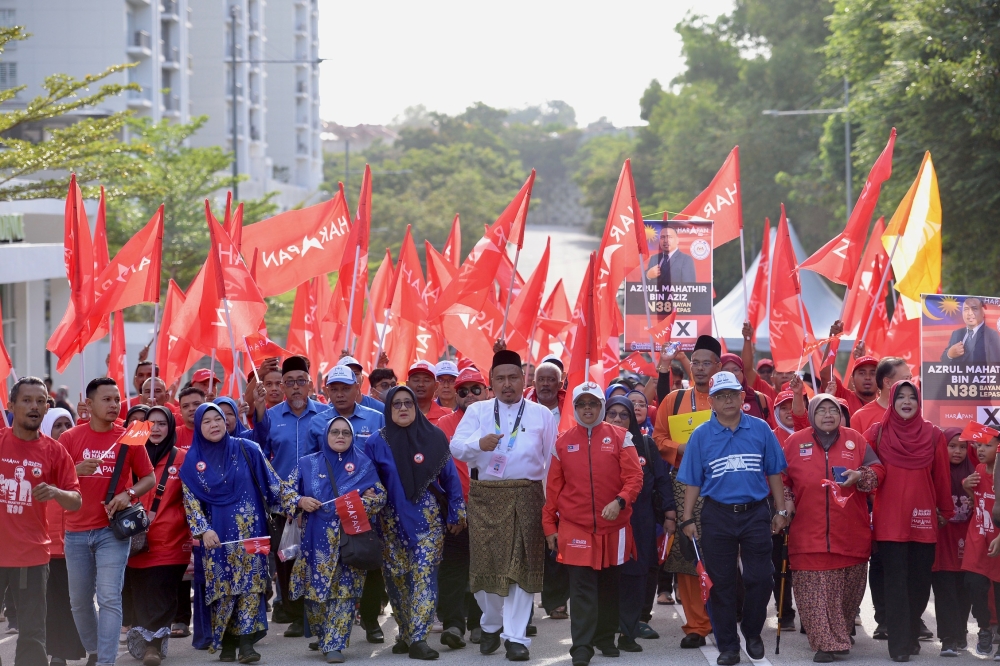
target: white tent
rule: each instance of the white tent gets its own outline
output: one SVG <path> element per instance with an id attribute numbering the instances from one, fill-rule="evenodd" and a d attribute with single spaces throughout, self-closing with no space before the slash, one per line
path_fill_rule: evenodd
<path id="1" fill-rule="evenodd" d="M 802 270 L 800 274 L 803 302 L 811 322 L 814 334 L 819 338 L 826 338 L 830 328 L 841 312 L 842 300 L 827 285 L 823 278 L 809 270 Z M 745 317 L 743 284 L 741 280 L 730 292 L 715 305 L 714 311 L 718 335 L 725 339 L 727 347 L 737 353 L 743 344 L 742 329 Z M 770 352 L 769 331 L 769 316 L 766 314 L 757 331 L 756 350 Z M 759 251 L 753 262 L 747 267 L 746 290 L 748 297 L 752 292 L 761 256 Z M 802 263 L 808 256 L 801 245 L 790 222 L 789 233 L 797 262 Z M 777 229 L 771 228 L 770 247 L 774 247 Z M 788 276 L 772 275 L 772 279 L 788 279 Z"/>

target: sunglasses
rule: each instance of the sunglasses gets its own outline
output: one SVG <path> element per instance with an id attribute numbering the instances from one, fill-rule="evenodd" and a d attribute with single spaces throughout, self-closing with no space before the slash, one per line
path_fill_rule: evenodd
<path id="1" fill-rule="evenodd" d="M 406 409 L 407 410 L 414 408 L 414 403 L 411 401 L 394 401 L 390 404 L 393 409 L 400 410 Z"/>
<path id="2" fill-rule="evenodd" d="M 353 435 L 351 431 L 347 430 L 332 429 L 327 433 L 335 437 L 342 437 L 349 438 Z"/>
<path id="3" fill-rule="evenodd" d="M 456 390 L 458 397 L 463 398 L 467 397 L 470 393 L 475 396 L 480 396 L 485 389 L 479 385 L 475 385 L 470 388 L 463 387 Z"/>

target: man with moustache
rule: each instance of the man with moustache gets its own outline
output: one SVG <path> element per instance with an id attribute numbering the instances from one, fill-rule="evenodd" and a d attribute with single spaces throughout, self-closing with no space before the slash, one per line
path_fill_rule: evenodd
<path id="1" fill-rule="evenodd" d="M 941 356 L 942 362 L 958 365 L 983 365 L 1000 363 L 1000 334 L 997 330 L 985 325 L 985 310 L 982 300 L 977 297 L 965 297 L 962 308 L 962 315 L 965 326 L 952 332 L 949 342 Z"/>
<path id="2" fill-rule="evenodd" d="M 646 273 L 648 280 L 656 282 L 658 295 L 664 304 L 668 303 L 671 285 L 679 284 L 696 283 L 696 272 L 693 258 L 679 249 L 679 239 L 676 229 L 665 225 L 661 227 L 659 234 L 659 248 L 660 252 L 652 256 L 648 264 Z M 660 310 L 655 309 L 647 298 L 647 303 L 650 307 L 650 311 L 656 313 L 660 319 L 669 316 L 670 310 L 665 308 Z"/>
<path id="3" fill-rule="evenodd" d="M 453 411 L 443 407 L 434 400 L 438 385 L 436 375 L 436 366 L 426 361 L 416 361 L 408 370 L 406 385 L 412 390 L 416 398 L 418 407 L 431 424 L 436 424 L 438 420 Z"/>
<path id="4" fill-rule="evenodd" d="M 541 522 L 544 494 L 542 482 L 547 472 L 558 425 L 551 412 L 542 405 L 523 399 L 524 379 L 519 353 L 502 349 L 494 355 L 490 378 L 495 398 L 469 405 L 451 443 L 451 454 L 477 472 L 479 478 L 471 480 L 468 507 L 471 552 L 470 563 L 470 587 L 483 611 L 480 653 L 492 654 L 504 643 L 508 660 L 521 661 L 529 659 L 530 640 L 526 635 L 534 594 L 542 590 L 545 545 Z"/>
<path id="5" fill-rule="evenodd" d="M 560 416 L 560 406 L 566 394 L 563 384 L 562 369 L 553 362 L 542 362 L 535 369 L 533 386 L 526 391 L 525 397 L 546 407 L 552 412 L 558 423 Z"/>

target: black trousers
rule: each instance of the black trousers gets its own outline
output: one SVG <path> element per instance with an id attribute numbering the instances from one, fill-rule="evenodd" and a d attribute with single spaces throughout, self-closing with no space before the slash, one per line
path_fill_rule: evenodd
<path id="1" fill-rule="evenodd" d="M 54 555 L 49 562 L 49 576 L 46 587 L 46 650 L 48 655 L 66 660 L 79 660 L 87 657 L 87 653 L 81 642 L 73 617 L 70 602 L 67 570 L 64 557 Z"/>
<path id="2" fill-rule="evenodd" d="M 482 613 L 469 588 L 469 571 L 470 559 L 468 530 L 464 530 L 456 536 L 446 531 L 442 561 L 438 570 L 438 594 L 437 615 L 445 630 L 454 626 L 463 634 L 468 629 L 479 627 Z"/>
<path id="3" fill-rule="evenodd" d="M 276 563 L 277 580 L 281 593 L 283 607 L 292 617 L 294 621 L 304 621 L 304 597 L 292 600 L 288 594 L 290 577 L 295 561 L 294 559 L 283 562 L 278 559 Z M 283 514 L 271 514 L 272 532 L 272 543 L 280 543 L 287 520 Z"/>
<path id="4" fill-rule="evenodd" d="M 921 616 L 928 602 L 931 588 L 931 571 L 935 557 L 936 544 L 931 543 L 878 541 L 878 548 L 884 562 L 892 564 L 884 569 L 885 612 L 888 635 L 888 648 L 890 657 L 909 655 L 912 647 L 918 643 Z"/>
<path id="5" fill-rule="evenodd" d="M 46 564 L 37 566 L 18 568 L 0 567 L 0 587 L 7 587 L 17 609 L 18 634 L 16 644 L 14 666 L 46 666 L 48 662 L 46 651 L 46 615 L 47 609 L 46 594 L 49 566 Z"/>
<path id="6" fill-rule="evenodd" d="M 546 548 L 545 553 L 543 579 L 543 589 L 541 595 L 541 605 L 548 615 L 555 609 L 561 607 L 565 607 L 570 596 L 570 587 L 567 566 L 556 560 L 557 553 Z"/>
<path id="7" fill-rule="evenodd" d="M 873 541 L 873 549 L 870 558 L 868 575 L 874 613 L 874 617 L 876 624 L 884 627 L 886 622 L 885 599 L 884 572 L 882 556 L 878 548 L 878 544 Z"/>
<path id="8" fill-rule="evenodd" d="M 736 513 L 706 498 L 702 511 L 702 537 L 704 565 L 713 583 L 710 596 L 710 615 L 719 652 L 740 651 L 740 643 L 736 628 L 737 618 L 738 558 L 742 563 L 742 579 L 744 590 L 741 625 L 743 635 L 747 638 L 760 636 L 766 618 L 768 605 L 773 589 L 773 571 L 770 509 L 765 501 L 745 512 Z"/>
<path id="9" fill-rule="evenodd" d="M 964 572 L 964 578 L 965 586 L 970 600 L 972 613 L 976 620 L 980 630 L 986 630 L 990 628 L 991 614 L 989 607 L 989 594 L 993 592 L 996 608 L 1000 608 L 1000 583 L 994 583 L 988 578 L 980 574 L 971 572 Z"/>
<path id="10" fill-rule="evenodd" d="M 190 625 L 192 617 L 192 582 L 181 580 L 177 588 L 177 608 L 173 622 L 185 625 Z"/>
<path id="11" fill-rule="evenodd" d="M 783 620 L 794 620 L 796 613 L 793 607 L 792 584 L 789 568 L 784 577 L 785 581 L 784 598 L 782 608 L 778 609 L 778 604 L 782 603 L 781 592 L 782 571 L 784 548 L 784 538 L 782 534 L 772 535 L 772 564 L 774 568 L 773 579 L 774 583 L 773 592 L 774 599 L 779 618 Z"/>
<path id="12" fill-rule="evenodd" d="M 619 630 L 622 635 L 635 639 L 637 635 L 638 625 L 642 619 L 645 599 L 648 587 L 647 583 L 649 578 L 656 580 L 655 574 L 639 575 L 631 575 L 621 574 L 619 585 Z"/>
<path id="13" fill-rule="evenodd" d="M 187 567 L 185 563 L 144 568 L 126 567 L 126 574 L 131 589 L 126 589 L 122 597 L 131 597 L 134 616 L 133 624 L 154 633 L 164 628 L 169 629 L 177 611 L 178 588 Z"/>
<path id="14" fill-rule="evenodd" d="M 657 590 L 660 583 L 660 574 L 661 568 L 658 564 L 649 568 L 646 577 L 646 587 L 643 593 L 642 613 L 640 617 L 640 621 L 648 623 L 652 618 L 652 612 L 657 594 Z M 670 585 L 672 585 L 673 574 L 667 574 L 670 578 Z M 664 591 L 669 590 L 672 596 L 672 589 L 670 587 L 664 588 Z"/>
<path id="15" fill-rule="evenodd" d="M 359 608 L 359 617 L 366 630 L 373 630 L 379 626 L 378 618 L 381 610 L 388 598 L 381 568 L 367 572 Z"/>
<path id="16" fill-rule="evenodd" d="M 966 576 L 971 575 L 964 572 L 942 571 L 932 572 L 932 588 L 934 593 L 935 609 L 937 624 L 937 635 L 942 644 L 949 642 L 961 644 L 965 643 L 967 639 L 967 626 L 971 605 L 970 595 L 966 587 Z"/>
<path id="17" fill-rule="evenodd" d="M 572 641 L 571 656 L 581 651 L 593 656 L 595 646 L 610 646 L 614 644 L 615 634 L 619 624 L 619 584 L 620 574 L 618 565 L 599 570 L 588 567 L 563 565 L 567 572 L 569 580 L 570 602 L 573 609 L 570 620 Z"/>

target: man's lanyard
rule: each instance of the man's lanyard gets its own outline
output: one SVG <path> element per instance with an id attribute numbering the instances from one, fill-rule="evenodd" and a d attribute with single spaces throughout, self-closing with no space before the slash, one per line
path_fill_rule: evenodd
<path id="1" fill-rule="evenodd" d="M 696 401 L 696 397 L 697 389 L 692 389 L 691 394 L 691 411 L 694 412 L 698 411 Z"/>
<path id="2" fill-rule="evenodd" d="M 507 448 L 508 452 L 513 449 L 518 435 L 520 431 L 520 425 L 525 406 L 525 401 L 522 397 L 521 405 L 514 424 L 512 433 L 510 435 L 507 444 Z M 494 404 L 495 434 L 500 435 L 504 434 L 500 427 L 499 400 L 497 399 Z"/>

